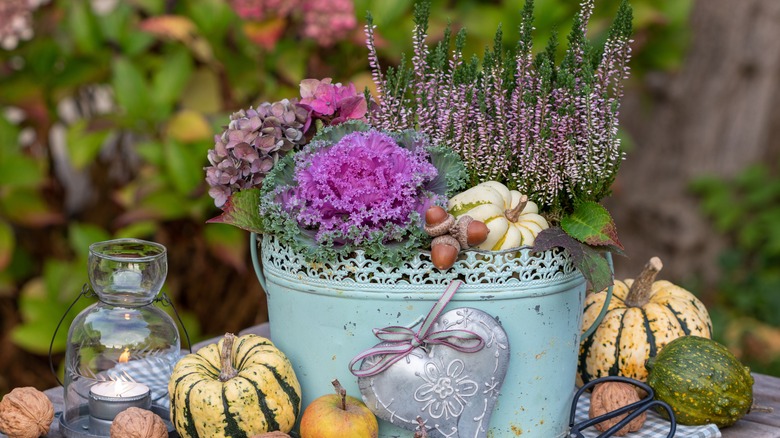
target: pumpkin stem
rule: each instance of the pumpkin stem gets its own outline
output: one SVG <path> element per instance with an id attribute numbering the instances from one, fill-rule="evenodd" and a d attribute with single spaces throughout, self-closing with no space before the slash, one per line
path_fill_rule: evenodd
<path id="1" fill-rule="evenodd" d="M 333 379 L 332 384 L 337 393 L 341 396 L 341 406 L 342 410 L 346 411 L 346 390 L 340 383 L 338 379 Z"/>
<path id="2" fill-rule="evenodd" d="M 518 205 L 513 208 L 505 210 L 505 216 L 509 221 L 514 223 L 518 221 L 521 214 L 528 202 L 528 198 L 527 195 L 521 195 Z"/>
<path id="3" fill-rule="evenodd" d="M 222 382 L 226 382 L 234 377 L 239 373 L 232 367 L 232 349 L 235 339 L 235 335 L 231 333 L 226 333 L 224 336 L 222 349 L 220 354 L 221 366 L 221 370 L 219 376 L 219 380 Z"/>
<path id="4" fill-rule="evenodd" d="M 652 257 L 634 281 L 628 292 L 626 299 L 624 301 L 627 306 L 632 307 L 643 307 L 649 300 L 650 294 L 652 289 L 652 285 L 657 275 L 661 270 L 663 266 L 661 260 L 657 257 Z"/>

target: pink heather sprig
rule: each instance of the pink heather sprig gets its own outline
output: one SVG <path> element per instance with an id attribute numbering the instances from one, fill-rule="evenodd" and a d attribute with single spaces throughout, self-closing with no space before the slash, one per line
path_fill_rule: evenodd
<path id="1" fill-rule="evenodd" d="M 569 46 L 563 62 L 559 65 L 555 62 L 556 44 L 535 57 L 532 52 L 533 2 L 528 0 L 524 9 L 517 51 L 507 64 L 499 30 L 493 50 L 487 50 L 480 66 L 462 61 L 462 32 L 455 38 L 455 50 L 449 55 L 449 35 L 433 50 L 425 44 L 429 10 L 424 2 L 415 12 L 412 65 L 381 73 L 374 43 L 373 26 L 369 20 L 366 31 L 370 63 L 382 106 L 369 112 L 368 120 L 383 129 L 416 128 L 434 140 L 451 148 L 464 160 L 473 185 L 486 180 L 498 180 L 531 196 L 554 218 L 571 209 L 575 202 L 586 200 L 598 201 L 608 194 L 623 157 L 617 135 L 619 102 L 623 92 L 622 81 L 627 77 L 630 55 L 631 11 L 626 1 L 622 2 L 597 67 L 593 68 L 593 50 L 585 37 L 586 26 L 594 8 L 593 0 L 584 0 L 569 37 Z"/>

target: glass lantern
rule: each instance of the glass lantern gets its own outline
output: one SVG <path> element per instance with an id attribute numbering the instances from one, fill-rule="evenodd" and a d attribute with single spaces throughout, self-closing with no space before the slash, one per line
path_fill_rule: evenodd
<path id="1" fill-rule="evenodd" d="M 69 330 L 65 361 L 64 388 L 65 409 L 60 419 L 62 433 L 69 437 L 108 437 L 114 416 L 128 407 L 138 407 L 151 410 L 167 420 L 169 403 L 168 382 L 174 366 L 180 357 L 180 338 L 176 324 L 170 316 L 153 304 L 164 283 L 167 273 L 166 248 L 160 244 L 134 239 L 119 239 L 95 243 L 89 247 L 88 268 L 89 282 L 99 301 L 82 311 L 74 320 Z"/>

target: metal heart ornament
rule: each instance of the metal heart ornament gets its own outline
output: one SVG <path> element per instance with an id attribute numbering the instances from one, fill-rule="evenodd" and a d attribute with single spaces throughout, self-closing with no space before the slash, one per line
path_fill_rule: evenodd
<path id="1" fill-rule="evenodd" d="M 471 308 L 458 308 L 442 313 L 444 307 L 462 282 L 453 281 L 416 332 L 406 327 L 388 327 L 374 331 L 378 338 L 384 341 L 355 357 L 350 364 L 351 372 L 357 376 L 360 390 L 366 405 L 381 419 L 408 430 L 416 430 L 419 426 L 417 418 L 420 418 L 430 437 L 450 438 L 459 437 L 486 437 L 492 413 L 508 368 L 510 355 L 507 335 L 495 318 L 479 309 Z M 360 362 L 359 370 L 354 368 Z"/>

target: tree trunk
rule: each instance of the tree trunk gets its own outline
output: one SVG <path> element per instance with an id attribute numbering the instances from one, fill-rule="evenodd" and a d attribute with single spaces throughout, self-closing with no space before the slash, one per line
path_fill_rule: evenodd
<path id="1" fill-rule="evenodd" d="M 623 126 L 633 139 L 635 147 L 630 151 L 616 181 L 615 192 L 605 203 L 613 214 L 629 258 L 616 258 L 617 278 L 633 277 L 651 257 L 657 255 L 665 262 L 664 279 L 681 282 L 696 278 L 710 287 L 717 276 L 717 254 L 725 248 L 725 242 L 713 230 L 700 212 L 697 200 L 690 193 L 688 185 L 697 178 L 710 173 L 728 178 L 738 173 L 747 165 L 758 162 L 776 164 L 780 147 L 780 50 L 780 0 L 697 0 L 691 14 L 692 42 L 680 72 L 663 76 L 647 74 L 645 86 L 651 87 L 650 102 L 640 100 L 640 92 L 628 93 L 623 102 L 621 118 Z"/>

